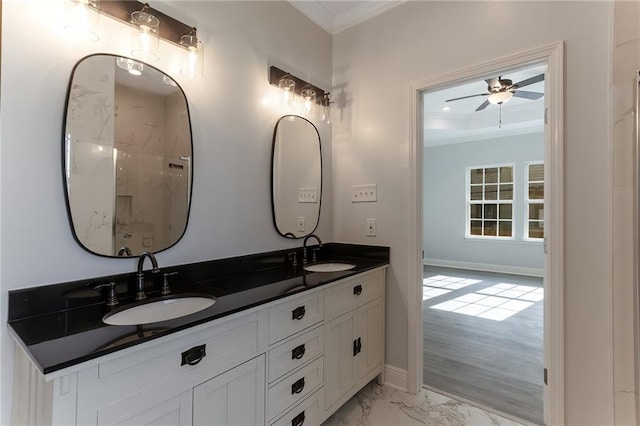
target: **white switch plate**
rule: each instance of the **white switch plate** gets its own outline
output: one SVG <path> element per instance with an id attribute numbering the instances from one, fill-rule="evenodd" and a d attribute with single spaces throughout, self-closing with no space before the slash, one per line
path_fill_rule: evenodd
<path id="1" fill-rule="evenodd" d="M 300 232 L 304 232 L 305 230 L 305 217 L 300 216 L 299 215 L 297 223 L 298 221 L 297 230 Z"/>
<path id="2" fill-rule="evenodd" d="M 299 188 L 298 195 L 298 203 L 316 203 L 318 196 L 318 187 L 308 187 L 306 188 Z"/>
<path id="3" fill-rule="evenodd" d="M 376 219 L 372 218 L 370 218 L 366 220 L 367 224 L 367 236 L 376 236 L 377 232 Z"/>
<path id="4" fill-rule="evenodd" d="M 368 184 L 366 185 L 353 185 L 351 193 L 351 202 L 377 202 L 377 184 Z"/>

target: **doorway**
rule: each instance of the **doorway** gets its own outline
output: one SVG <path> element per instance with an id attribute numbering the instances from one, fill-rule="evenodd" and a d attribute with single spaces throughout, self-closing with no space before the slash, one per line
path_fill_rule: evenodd
<path id="1" fill-rule="evenodd" d="M 479 79 L 488 79 L 503 72 L 533 65 L 546 65 L 545 83 L 544 170 L 545 174 L 544 193 L 545 208 L 543 214 L 545 237 L 543 242 L 544 252 L 544 352 L 544 383 L 543 392 L 544 420 L 546 424 L 562 422 L 564 417 L 563 297 L 563 186 L 562 182 L 563 170 L 562 130 L 563 44 L 557 43 L 444 75 L 429 78 L 411 84 L 411 111 L 415 112 L 412 121 L 412 144 L 413 160 L 410 164 L 410 228 L 417 231 L 410 237 L 410 252 L 416 255 L 410 257 L 410 277 L 414 277 L 409 283 L 411 295 L 415 293 L 417 301 L 409 304 L 409 362 L 407 385 L 409 391 L 416 392 L 423 383 L 423 334 L 422 311 L 423 282 L 422 241 L 422 209 L 423 187 L 422 183 L 423 125 L 422 93 L 428 92 Z"/>

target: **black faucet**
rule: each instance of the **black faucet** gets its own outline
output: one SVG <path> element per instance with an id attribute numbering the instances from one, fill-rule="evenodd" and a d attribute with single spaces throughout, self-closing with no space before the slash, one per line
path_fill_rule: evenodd
<path id="1" fill-rule="evenodd" d="M 317 242 L 319 247 L 321 247 L 322 243 L 320 239 L 317 235 L 313 234 L 310 234 L 304 239 L 303 244 L 303 264 L 304 264 L 308 263 L 307 256 L 307 244 L 309 239 L 311 238 L 315 238 Z M 312 256 L 312 262 L 316 262 L 316 254 L 314 250 Z"/>
<path id="2" fill-rule="evenodd" d="M 160 271 L 158 267 L 157 261 L 153 253 L 145 251 L 140 256 L 138 262 L 136 277 L 136 293 L 135 300 L 141 300 L 146 298 L 144 290 L 144 277 L 143 266 L 145 258 L 149 258 L 152 264 L 152 268 L 151 272 L 156 273 Z"/>

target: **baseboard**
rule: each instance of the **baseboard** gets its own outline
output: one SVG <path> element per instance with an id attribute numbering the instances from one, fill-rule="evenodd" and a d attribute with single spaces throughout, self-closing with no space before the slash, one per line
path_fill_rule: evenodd
<path id="1" fill-rule="evenodd" d="M 391 365 L 385 363 L 385 385 L 395 388 L 404 392 L 407 392 L 408 386 L 408 374 L 407 370 L 401 369 Z"/>
<path id="2" fill-rule="evenodd" d="M 511 274 L 520 275 L 540 277 L 544 277 L 544 269 L 519 267 L 513 266 L 478 263 L 457 261 L 437 259 L 423 259 L 423 264 L 429 266 L 434 266 L 455 268 L 490 272 Z"/>

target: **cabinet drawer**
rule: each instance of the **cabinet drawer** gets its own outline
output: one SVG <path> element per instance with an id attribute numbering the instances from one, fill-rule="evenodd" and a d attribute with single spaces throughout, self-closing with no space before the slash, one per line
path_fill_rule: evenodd
<path id="1" fill-rule="evenodd" d="M 256 312 L 216 323 L 209 328 L 121 357 L 100 364 L 98 368 L 98 387 L 97 398 L 98 406 L 103 406 L 155 385 L 168 386 L 179 392 L 181 387 L 188 388 L 200 378 L 212 377 L 256 356 L 258 352 L 258 317 Z M 198 347 L 203 346 L 205 354 L 198 362 L 202 352 Z M 187 359 L 183 360 L 183 353 Z"/>
<path id="2" fill-rule="evenodd" d="M 272 344 L 292 335 L 323 320 L 323 291 L 317 291 L 310 294 L 304 294 L 299 297 L 277 304 L 269 309 L 269 343 Z"/>
<path id="3" fill-rule="evenodd" d="M 269 425 L 272 426 L 300 426 L 303 424 L 306 426 L 317 426 L 321 424 L 322 417 L 324 410 L 324 389 L 320 388 L 310 396 L 298 404 L 277 420 Z"/>
<path id="4" fill-rule="evenodd" d="M 295 372 L 281 381 L 271 386 L 267 391 L 268 411 L 268 418 L 270 419 L 287 409 L 315 391 L 317 387 L 321 386 L 323 382 L 323 359 L 322 357 Z"/>
<path id="5" fill-rule="evenodd" d="M 330 320 L 373 300 L 381 296 L 384 288 L 384 277 L 383 272 L 379 271 L 371 274 L 367 274 L 349 279 L 325 289 L 326 309 L 325 318 Z"/>
<path id="6" fill-rule="evenodd" d="M 269 382 L 273 381 L 293 370 L 299 367 L 323 352 L 323 327 L 318 327 L 300 336 L 286 342 L 269 351 L 268 366 L 268 372 Z"/>

